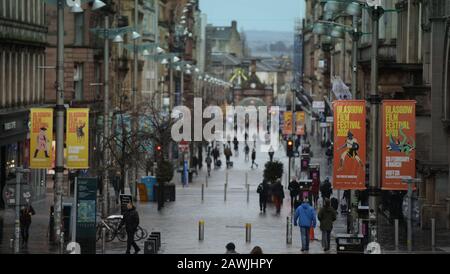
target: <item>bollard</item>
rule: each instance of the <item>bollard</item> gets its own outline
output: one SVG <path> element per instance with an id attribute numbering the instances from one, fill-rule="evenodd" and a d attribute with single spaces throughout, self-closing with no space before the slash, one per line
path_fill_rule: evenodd
<path id="1" fill-rule="evenodd" d="M 226 172 L 226 180 L 225 184 L 228 184 L 228 169 Z"/>
<path id="2" fill-rule="evenodd" d="M 224 186 L 224 201 L 226 201 L 227 186 L 227 185 L 226 183 Z"/>
<path id="3" fill-rule="evenodd" d="M 247 203 L 249 203 L 249 199 L 250 187 L 251 186 L 247 185 Z"/>
<path id="4" fill-rule="evenodd" d="M 64 232 L 61 232 L 60 237 L 60 254 L 63 254 L 64 252 Z"/>
<path id="5" fill-rule="evenodd" d="M 248 184 L 248 172 L 246 172 L 245 175 L 245 183 L 247 187 Z"/>
<path id="6" fill-rule="evenodd" d="M 287 218 L 287 222 L 286 239 L 286 243 L 288 244 L 292 244 L 292 225 L 291 218 L 289 215 Z"/>
<path id="7" fill-rule="evenodd" d="M 395 219 L 395 249 L 398 250 L 399 246 L 399 220 L 397 219 Z"/>
<path id="8" fill-rule="evenodd" d="M 251 225 L 250 223 L 246 223 L 245 227 L 246 229 L 246 242 L 249 243 L 251 242 Z"/>
<path id="9" fill-rule="evenodd" d="M 102 254 L 105 254 L 105 243 L 106 233 L 106 229 L 104 226 L 102 229 Z"/>
<path id="10" fill-rule="evenodd" d="M 10 240 L 10 248 L 13 249 L 14 247 L 14 240 L 12 237 Z"/>
<path id="11" fill-rule="evenodd" d="M 202 184 L 201 191 L 201 199 L 203 203 L 204 200 L 204 184 Z"/>
<path id="12" fill-rule="evenodd" d="M 435 228 L 436 230 L 435 223 L 435 218 L 432 218 L 431 221 L 431 245 L 433 250 L 435 247 Z"/>
<path id="13" fill-rule="evenodd" d="M 199 223 L 199 241 L 203 241 L 204 239 L 204 220 L 200 220 Z"/>

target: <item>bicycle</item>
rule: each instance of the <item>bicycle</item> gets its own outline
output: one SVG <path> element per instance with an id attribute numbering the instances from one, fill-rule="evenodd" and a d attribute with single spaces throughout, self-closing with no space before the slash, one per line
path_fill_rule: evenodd
<path id="1" fill-rule="evenodd" d="M 118 218 L 110 218 L 111 216 L 106 219 L 102 219 L 97 225 L 96 230 L 96 239 L 97 241 L 101 239 L 102 239 L 102 232 L 103 228 L 107 228 L 105 230 L 105 240 L 106 242 L 110 242 L 114 240 L 116 236 L 117 232 L 117 228 L 120 222 L 121 221 L 117 222 L 116 219 Z"/>
<path id="2" fill-rule="evenodd" d="M 139 241 L 147 238 L 148 234 L 147 230 L 146 230 L 140 226 L 138 226 L 136 231 L 134 235 L 135 239 L 135 241 Z M 120 240 L 118 241 L 126 242 L 127 240 L 127 235 L 126 230 L 124 225 L 118 232 L 117 230 L 117 238 Z"/>

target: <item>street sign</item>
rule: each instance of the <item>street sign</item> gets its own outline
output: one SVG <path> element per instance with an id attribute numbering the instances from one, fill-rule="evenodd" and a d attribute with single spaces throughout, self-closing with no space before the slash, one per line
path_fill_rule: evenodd
<path id="1" fill-rule="evenodd" d="M 325 128 L 329 126 L 329 124 L 327 123 L 322 123 L 324 122 L 320 123 L 320 127 L 323 128 Z"/>
<path id="2" fill-rule="evenodd" d="M 10 207 L 14 207 L 16 204 L 16 183 L 14 182 L 15 183 L 10 183 L 6 184 L 3 190 L 3 200 L 5 201 L 6 205 Z M 19 206 L 25 205 L 31 202 L 32 194 L 32 189 L 30 185 L 28 184 L 24 184 L 22 183 L 20 187 L 20 191 L 21 193 L 20 197 L 20 201 Z"/>
<path id="3" fill-rule="evenodd" d="M 324 110 L 325 108 L 325 102 L 323 101 L 313 101 L 313 108 L 319 110 Z"/>
<path id="4" fill-rule="evenodd" d="M 179 150 L 183 152 L 188 152 L 189 150 L 189 143 L 187 141 L 183 140 L 179 142 Z"/>
<path id="5" fill-rule="evenodd" d="M 333 123 L 334 121 L 334 117 L 332 116 L 327 116 L 326 118 L 326 122 L 329 123 Z"/>

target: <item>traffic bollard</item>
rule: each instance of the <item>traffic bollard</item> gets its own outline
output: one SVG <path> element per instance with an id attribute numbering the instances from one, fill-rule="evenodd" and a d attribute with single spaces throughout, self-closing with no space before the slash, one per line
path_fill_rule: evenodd
<path id="1" fill-rule="evenodd" d="M 246 229 L 246 242 L 249 243 L 251 242 L 251 225 L 250 223 L 246 223 L 245 227 Z"/>
<path id="2" fill-rule="evenodd" d="M 245 175 L 245 183 L 247 187 L 248 184 L 248 172 L 246 172 Z"/>
<path id="3" fill-rule="evenodd" d="M 10 240 L 10 248 L 13 249 L 14 249 L 14 240 L 12 237 Z"/>
<path id="4" fill-rule="evenodd" d="M 105 243 L 106 233 L 106 229 L 104 226 L 102 229 L 102 254 L 105 254 Z"/>
<path id="5" fill-rule="evenodd" d="M 399 246 L 399 220 L 397 219 L 395 219 L 395 249 L 398 250 Z"/>
<path id="6" fill-rule="evenodd" d="M 289 215 L 287 218 L 287 222 L 286 239 L 286 243 L 288 244 L 292 244 L 292 225 L 291 218 Z"/>
<path id="7" fill-rule="evenodd" d="M 204 220 L 200 220 L 199 223 L 199 241 L 203 241 L 204 239 Z"/>
<path id="8" fill-rule="evenodd" d="M 201 191 L 201 199 L 203 203 L 204 200 L 204 184 L 202 184 Z"/>
<path id="9" fill-rule="evenodd" d="M 435 218 L 432 218 L 431 221 L 431 245 L 434 250 L 435 247 L 435 228 L 436 230 L 435 223 Z"/>
<path id="10" fill-rule="evenodd" d="M 227 188 L 227 184 L 225 184 L 224 187 L 224 201 L 226 201 Z"/>
<path id="11" fill-rule="evenodd" d="M 60 237 L 60 254 L 63 254 L 64 252 L 64 232 L 61 232 Z"/>
<path id="12" fill-rule="evenodd" d="M 251 186 L 247 185 L 247 203 L 249 203 L 249 199 L 250 187 Z"/>

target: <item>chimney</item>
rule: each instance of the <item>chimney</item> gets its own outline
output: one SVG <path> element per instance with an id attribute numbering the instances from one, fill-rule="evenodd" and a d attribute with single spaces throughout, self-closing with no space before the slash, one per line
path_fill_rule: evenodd
<path id="1" fill-rule="evenodd" d="M 236 29 L 237 31 L 237 21 L 233 20 L 231 23 L 231 25 L 232 29 Z"/>

